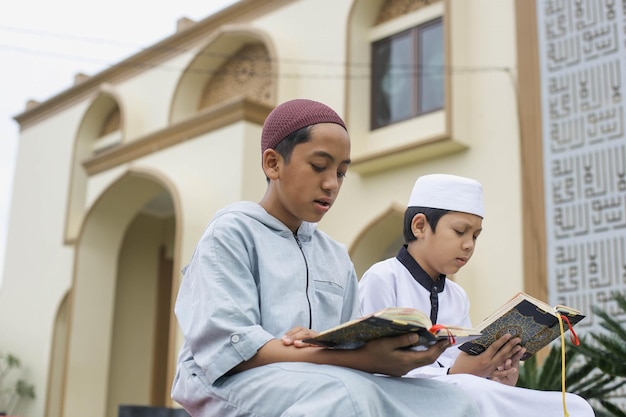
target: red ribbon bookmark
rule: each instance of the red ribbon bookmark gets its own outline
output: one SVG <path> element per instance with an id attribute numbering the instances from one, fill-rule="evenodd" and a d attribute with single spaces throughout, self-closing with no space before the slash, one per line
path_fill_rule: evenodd
<path id="1" fill-rule="evenodd" d="M 451 345 L 454 345 L 456 342 L 455 338 L 452 333 L 446 326 L 439 324 L 434 324 L 429 330 L 431 333 L 436 334 L 441 330 L 445 330 L 447 333 L 448 340 Z"/>

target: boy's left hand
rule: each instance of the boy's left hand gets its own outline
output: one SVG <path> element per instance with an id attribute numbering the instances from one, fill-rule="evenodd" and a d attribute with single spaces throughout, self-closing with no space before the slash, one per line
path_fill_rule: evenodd
<path id="1" fill-rule="evenodd" d="M 320 333 L 303 327 L 298 326 L 293 328 L 283 335 L 281 339 L 283 345 L 288 346 L 292 345 L 296 347 L 303 347 L 314 346 L 310 344 L 302 342 L 301 340 L 316 336 Z"/>

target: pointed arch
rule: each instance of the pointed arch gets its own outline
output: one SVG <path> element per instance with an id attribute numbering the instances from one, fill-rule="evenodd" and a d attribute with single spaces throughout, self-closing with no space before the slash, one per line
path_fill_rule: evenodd
<path id="1" fill-rule="evenodd" d="M 54 320 L 52 337 L 48 375 L 48 379 L 46 396 L 45 417 L 61 417 L 63 412 L 62 405 L 62 401 L 64 393 L 65 368 L 67 361 L 67 355 L 69 308 L 69 303 L 70 293 L 66 293 L 58 307 Z"/>
<path id="2" fill-rule="evenodd" d="M 382 260 L 395 255 L 400 247 L 404 242 L 402 231 L 405 207 L 395 203 L 390 205 L 387 209 L 374 218 L 359 234 L 350 247 L 349 252 L 359 279 L 368 268 L 375 263 Z"/>
<path id="3" fill-rule="evenodd" d="M 65 243 L 71 243 L 76 238 L 84 218 L 86 207 L 85 203 L 88 174 L 83 166 L 83 162 L 98 153 L 122 143 L 124 138 L 125 118 L 124 106 L 120 97 L 111 85 L 102 84 L 82 117 L 74 142 L 69 190 L 66 210 Z"/>
<path id="4" fill-rule="evenodd" d="M 170 113 L 170 123 L 175 124 L 215 105 L 245 99 L 270 105 L 274 104 L 276 97 L 276 83 L 273 75 L 277 73 L 275 50 L 270 38 L 264 32 L 241 25 L 229 25 L 218 30 L 207 40 L 206 44 L 191 62 L 179 80 L 173 98 Z M 237 76 L 245 75 L 245 86 L 237 85 Z M 256 69 L 251 68 L 250 63 L 258 64 Z M 210 82 L 216 79 L 220 82 Z"/>

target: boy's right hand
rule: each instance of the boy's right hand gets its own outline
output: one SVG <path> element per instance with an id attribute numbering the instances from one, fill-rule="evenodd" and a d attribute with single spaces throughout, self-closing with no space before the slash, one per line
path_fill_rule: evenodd
<path id="1" fill-rule="evenodd" d="M 282 336 L 281 340 L 284 346 L 288 346 L 292 345 L 298 347 L 308 347 L 313 345 L 306 343 L 301 341 L 308 338 L 312 338 L 318 335 L 319 333 L 310 329 L 299 326 L 290 329 L 286 334 Z"/>
<path id="2" fill-rule="evenodd" d="M 373 373 L 379 373 L 394 376 L 403 376 L 413 369 L 434 363 L 437 359 L 449 345 L 448 341 L 444 340 L 420 350 L 407 349 L 407 347 L 416 345 L 419 339 L 418 334 L 409 334 L 399 336 L 382 338 L 370 341 L 363 347 L 356 351 L 364 356 L 362 363 L 366 368 L 358 368 Z"/>
<path id="3" fill-rule="evenodd" d="M 418 334 L 405 335 L 394 337 L 386 337 L 371 341 L 361 348 L 344 350 L 319 347 L 298 346 L 296 338 L 314 335 L 314 331 L 298 327 L 290 330 L 282 340 L 273 339 L 264 344 L 249 360 L 241 362 L 228 373 L 232 374 L 256 367 L 278 362 L 304 362 L 333 365 L 347 367 L 371 373 L 385 374 L 391 376 L 402 376 L 415 368 L 433 363 L 449 345 L 447 340 L 440 341 L 424 350 L 417 351 L 409 348 L 418 342 Z"/>

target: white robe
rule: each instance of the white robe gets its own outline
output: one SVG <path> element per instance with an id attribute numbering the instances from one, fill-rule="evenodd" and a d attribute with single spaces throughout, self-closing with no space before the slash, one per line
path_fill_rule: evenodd
<path id="1" fill-rule="evenodd" d="M 431 378 L 456 385 L 468 392 L 477 401 L 482 417 L 523 417 L 532 416 L 551 417 L 564 416 L 564 411 L 561 392 L 532 390 L 518 387 L 514 387 L 469 374 L 447 375 L 447 371 L 452 365 L 460 352 L 457 347 L 453 346 L 446 350 L 436 363 L 410 371 L 405 377 L 422 378 Z M 367 314 L 389 307 L 410 307 L 418 309 L 428 314 L 431 310 L 430 291 L 416 281 L 407 267 L 394 257 L 375 264 L 365 273 L 359 283 L 359 295 L 362 314 Z M 438 308 L 437 323 L 471 327 L 469 316 L 469 300 L 464 290 L 457 284 L 445 278 L 444 288 L 438 295 Z M 595 415 L 590 405 L 582 398 L 574 394 L 566 393 L 566 406 L 570 417 L 590 417 Z M 412 258 L 413 265 L 409 265 L 415 274 L 426 274 Z"/>

